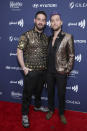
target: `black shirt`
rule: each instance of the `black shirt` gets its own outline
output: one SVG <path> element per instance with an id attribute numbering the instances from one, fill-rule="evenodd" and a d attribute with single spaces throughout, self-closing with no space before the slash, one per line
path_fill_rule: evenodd
<path id="1" fill-rule="evenodd" d="M 56 50 L 59 48 L 60 44 L 64 37 L 65 36 L 61 33 L 63 31 L 60 31 L 60 34 L 59 32 L 58 36 L 55 41 L 54 46 L 52 46 L 52 44 L 53 36 L 50 37 L 48 51 L 48 72 L 52 73 L 56 73 L 57 72 L 55 66 L 55 60 Z"/>

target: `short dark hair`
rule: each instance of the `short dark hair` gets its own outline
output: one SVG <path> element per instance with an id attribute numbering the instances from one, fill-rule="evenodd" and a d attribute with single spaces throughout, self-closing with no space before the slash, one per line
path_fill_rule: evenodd
<path id="1" fill-rule="evenodd" d="M 39 11 L 35 14 L 35 18 L 36 18 L 38 14 L 43 14 L 47 19 L 47 16 L 45 12 L 43 11 Z"/>
<path id="2" fill-rule="evenodd" d="M 52 16 L 56 15 L 60 16 L 60 20 L 61 18 L 61 14 L 56 12 L 53 12 L 50 16 L 50 21 Z"/>

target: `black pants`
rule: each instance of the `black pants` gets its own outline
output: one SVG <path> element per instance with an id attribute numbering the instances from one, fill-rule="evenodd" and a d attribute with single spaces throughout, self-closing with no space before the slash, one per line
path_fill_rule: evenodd
<path id="1" fill-rule="evenodd" d="M 35 96 L 35 105 L 36 107 L 40 107 L 41 105 L 41 95 L 43 87 L 43 85 L 45 81 L 46 71 L 30 71 L 24 78 L 24 87 L 23 91 L 22 106 L 22 113 L 23 115 L 27 115 L 29 111 L 29 105 L 30 105 L 33 92 L 34 90 Z"/>
<path id="2" fill-rule="evenodd" d="M 67 75 L 66 74 L 64 75 L 57 73 L 49 73 L 47 74 L 47 78 L 48 92 L 48 106 L 49 110 L 53 112 L 54 110 L 54 103 L 55 89 L 55 82 L 57 86 L 57 91 L 59 103 L 59 113 L 60 115 L 64 114 L 65 100 L 66 85 L 67 83 Z"/>

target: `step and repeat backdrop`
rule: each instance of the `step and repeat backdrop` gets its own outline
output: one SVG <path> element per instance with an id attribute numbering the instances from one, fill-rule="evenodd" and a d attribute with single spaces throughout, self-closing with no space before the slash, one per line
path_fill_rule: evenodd
<path id="1" fill-rule="evenodd" d="M 23 33 L 27 31 L 33 27 L 34 16 L 37 11 L 42 10 L 46 12 L 48 17 L 47 18 L 47 26 L 45 30 L 45 32 L 48 36 L 51 34 L 50 25 L 50 15 L 54 12 L 59 12 L 61 15 L 63 22 L 63 30 L 66 32 L 70 33 L 74 36 L 75 56 L 75 60 L 74 67 L 72 71 L 68 77 L 68 81 L 66 89 L 66 110 L 72 110 L 84 112 L 87 112 L 87 0 L 1 0 L 0 3 L 0 100 L 3 101 L 16 102 L 21 103 L 22 93 L 24 84 L 23 81 L 23 72 L 19 64 L 18 65 L 17 54 L 17 47 L 19 39 L 19 38 Z M 47 88 L 48 87 L 44 86 L 43 92 L 41 97 L 43 105 L 47 106 L 48 97 L 47 96 Z M 55 87 L 55 106 L 56 108 L 58 104 L 57 97 L 57 90 Z M 34 100 L 34 96 L 32 96 L 32 104 Z"/>

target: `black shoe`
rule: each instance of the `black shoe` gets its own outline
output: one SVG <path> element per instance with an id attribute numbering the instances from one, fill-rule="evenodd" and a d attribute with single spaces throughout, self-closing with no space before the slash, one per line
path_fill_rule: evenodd
<path id="1" fill-rule="evenodd" d="M 67 124 L 67 121 L 64 115 L 60 115 L 61 122 L 64 124 Z"/>
<path id="2" fill-rule="evenodd" d="M 34 111 L 38 111 L 47 112 L 50 110 L 46 107 L 41 107 L 37 108 L 39 107 L 34 107 Z"/>
<path id="3" fill-rule="evenodd" d="M 31 125 L 29 123 L 28 116 L 27 115 L 23 115 L 22 118 L 22 123 L 23 127 L 27 128 Z"/>

